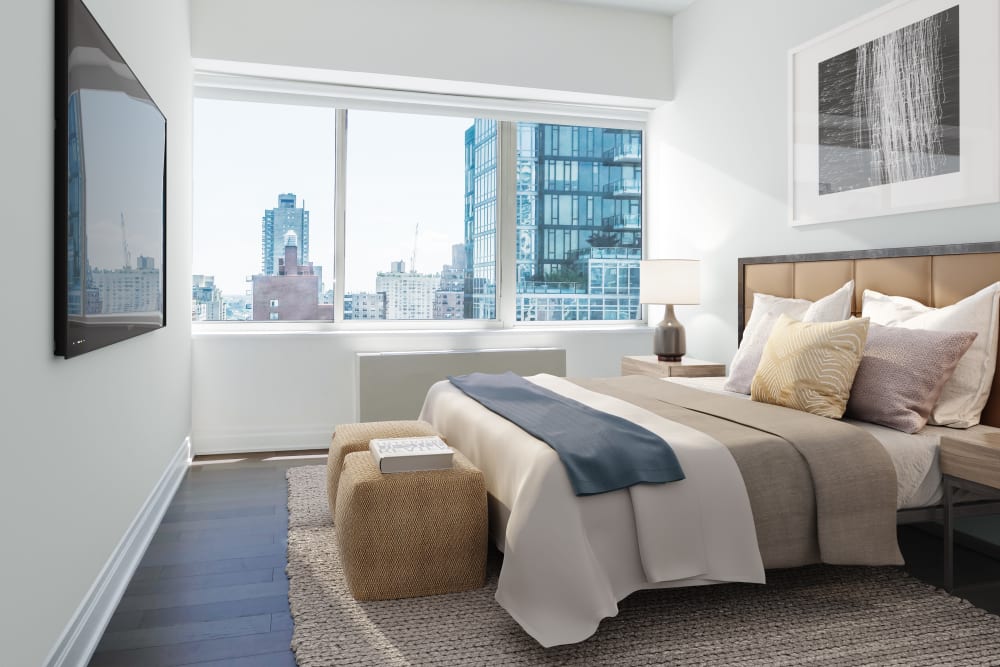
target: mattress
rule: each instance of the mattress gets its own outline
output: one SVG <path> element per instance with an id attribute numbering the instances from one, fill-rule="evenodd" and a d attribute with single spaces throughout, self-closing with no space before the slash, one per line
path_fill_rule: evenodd
<path id="1" fill-rule="evenodd" d="M 886 427 L 856 420 L 844 419 L 868 432 L 880 442 L 892 460 L 897 475 L 897 509 L 921 508 L 940 504 L 943 492 L 938 452 L 942 435 L 954 433 L 955 429 L 928 425 L 918 433 L 908 434 Z M 666 378 L 667 381 L 702 390 L 750 400 L 750 396 L 723 390 L 726 377 L 707 377 L 703 378 Z M 992 427 L 980 425 L 970 428 L 966 432 L 975 432 L 983 430 L 997 431 Z"/>

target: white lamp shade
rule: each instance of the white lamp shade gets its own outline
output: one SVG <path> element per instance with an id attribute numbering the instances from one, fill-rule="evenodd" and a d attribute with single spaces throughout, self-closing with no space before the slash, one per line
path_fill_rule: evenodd
<path id="1" fill-rule="evenodd" d="M 641 260 L 640 267 L 640 302 L 646 304 L 690 305 L 700 303 L 700 269 L 698 260 L 674 259 Z"/>

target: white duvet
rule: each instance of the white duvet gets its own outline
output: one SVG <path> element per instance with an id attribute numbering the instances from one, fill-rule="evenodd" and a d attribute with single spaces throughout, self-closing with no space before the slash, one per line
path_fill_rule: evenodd
<path id="1" fill-rule="evenodd" d="M 639 485 L 623 490 L 591 496 L 575 496 L 558 456 L 550 447 L 480 405 L 447 382 L 439 382 L 429 390 L 421 415 L 484 473 L 491 502 L 490 531 L 505 555 L 495 598 L 525 630 L 545 647 L 581 641 L 595 632 L 601 619 L 618 614 L 617 601 L 642 588 L 698 585 L 733 581 L 763 583 L 765 578 L 748 497 L 740 472 L 727 449 L 709 436 L 615 398 L 592 392 L 556 376 L 538 375 L 527 379 L 596 409 L 631 420 L 669 441 L 686 475 L 686 480 L 658 485 Z"/>

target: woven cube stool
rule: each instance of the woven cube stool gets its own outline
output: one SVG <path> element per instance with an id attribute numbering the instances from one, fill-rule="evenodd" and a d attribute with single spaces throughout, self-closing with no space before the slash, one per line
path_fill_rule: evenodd
<path id="1" fill-rule="evenodd" d="M 368 451 L 369 441 L 375 438 L 394 438 L 438 435 L 436 431 L 429 423 L 417 420 L 403 420 L 346 424 L 338 426 L 333 436 L 328 456 L 327 473 L 327 491 L 331 517 L 335 517 L 337 489 L 345 456 L 350 453 L 360 451 Z"/>
<path id="2" fill-rule="evenodd" d="M 379 472 L 369 452 L 357 452 L 346 455 L 337 492 L 335 524 L 344 572 L 351 593 L 357 600 L 387 600 L 470 590 L 484 585 L 487 544 L 487 501 L 483 474 L 459 453 L 455 451 L 452 469 L 384 474 Z"/>

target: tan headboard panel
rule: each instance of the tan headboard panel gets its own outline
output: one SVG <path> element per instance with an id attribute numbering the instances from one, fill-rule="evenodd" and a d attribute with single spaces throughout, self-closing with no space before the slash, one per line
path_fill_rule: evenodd
<path id="1" fill-rule="evenodd" d="M 747 258 L 739 258 L 739 339 L 751 311 L 754 293 L 758 292 L 781 296 L 814 300 L 832 292 L 851 279 L 855 279 L 854 314 L 860 314 L 862 295 L 865 289 L 873 289 L 886 294 L 906 296 L 933 307 L 947 306 L 1000 279 L 1000 242 L 970 244 Z M 1000 371 L 994 375 L 990 398 L 982 417 L 982 423 L 1000 428 Z"/>

